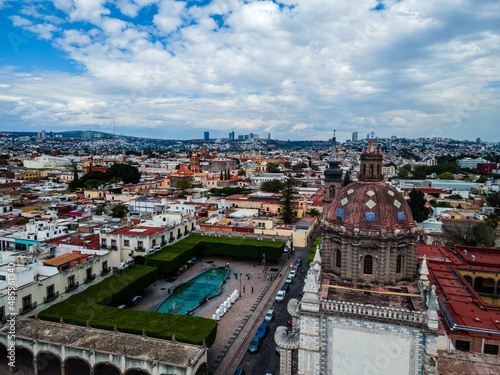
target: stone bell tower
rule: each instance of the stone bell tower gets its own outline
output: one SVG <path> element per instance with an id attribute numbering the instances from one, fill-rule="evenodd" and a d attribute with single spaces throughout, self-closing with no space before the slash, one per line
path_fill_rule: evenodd
<path id="1" fill-rule="evenodd" d="M 334 136 L 332 140 L 332 147 L 330 156 L 328 160 L 328 168 L 324 171 L 325 179 L 325 194 L 323 200 L 323 217 L 325 217 L 328 212 L 330 205 L 338 191 L 342 188 L 342 184 L 343 182 L 342 178 L 343 172 L 339 165 L 340 165 L 340 160 L 338 159 L 336 138 L 335 135 L 335 130 L 334 132 Z"/>

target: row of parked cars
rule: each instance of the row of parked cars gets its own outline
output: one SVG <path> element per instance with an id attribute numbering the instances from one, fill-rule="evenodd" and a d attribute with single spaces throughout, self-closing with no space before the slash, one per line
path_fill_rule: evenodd
<path id="1" fill-rule="evenodd" d="M 269 324 L 274 320 L 275 316 L 275 311 L 271 309 L 272 310 L 268 310 L 264 317 L 264 322 L 260 324 L 260 325 L 248 348 L 249 352 L 253 353 L 257 351 L 261 345 L 265 336 L 266 336 L 269 331 L 270 326 Z M 283 301 L 289 288 L 289 285 L 293 280 L 297 273 L 298 267 L 302 266 L 301 265 L 301 260 L 297 259 L 281 290 L 277 293 L 276 297 L 276 301 L 279 302 Z M 239 367 L 233 372 L 233 375 L 245 375 L 245 371 Z M 279 346 L 276 346 L 276 353 L 279 354 L 280 350 Z M 288 320 L 287 324 L 291 324 L 291 316 Z M 265 375 L 271 375 L 270 373 Z"/>

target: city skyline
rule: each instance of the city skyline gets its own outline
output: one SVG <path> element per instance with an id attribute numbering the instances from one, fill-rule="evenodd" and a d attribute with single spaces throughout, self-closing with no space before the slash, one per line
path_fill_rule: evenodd
<path id="1" fill-rule="evenodd" d="M 396 135 L 401 138 L 442 137 L 458 139 L 500 141 L 496 127 L 500 111 L 499 24 L 500 4 L 486 1 L 444 1 L 439 3 L 408 1 L 354 1 L 350 2 L 290 1 L 275 2 L 135 0 L 103 1 L 4 1 L 0 2 L 2 38 L 0 42 L 0 131 L 60 131 L 85 130 L 164 139 L 200 139 L 207 130 L 212 138 L 227 138 L 230 131 L 240 134 L 270 134 L 277 139 L 325 139 L 336 127 L 338 139 L 351 139 L 352 132 L 358 132 L 360 140 L 373 130 L 381 139 Z"/>

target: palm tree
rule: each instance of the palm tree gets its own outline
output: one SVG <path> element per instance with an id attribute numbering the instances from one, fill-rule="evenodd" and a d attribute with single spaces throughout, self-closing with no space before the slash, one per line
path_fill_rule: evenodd
<path id="1" fill-rule="evenodd" d="M 321 214 L 320 214 L 319 210 L 315 208 L 312 208 L 307 211 L 307 214 L 312 217 L 320 217 Z"/>
<path id="2" fill-rule="evenodd" d="M 497 215 L 494 213 L 489 213 L 484 220 L 485 223 L 490 227 L 494 229 L 496 229 L 497 228 L 499 223 L 499 219 Z"/>

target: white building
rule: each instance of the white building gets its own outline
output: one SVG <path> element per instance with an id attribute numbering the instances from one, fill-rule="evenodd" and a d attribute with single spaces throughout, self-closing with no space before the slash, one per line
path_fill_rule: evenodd
<path id="1" fill-rule="evenodd" d="M 23 160 L 23 166 L 30 169 L 49 168 L 53 168 L 70 166 L 72 161 L 67 158 L 46 155 L 44 155 L 31 160 Z"/>

